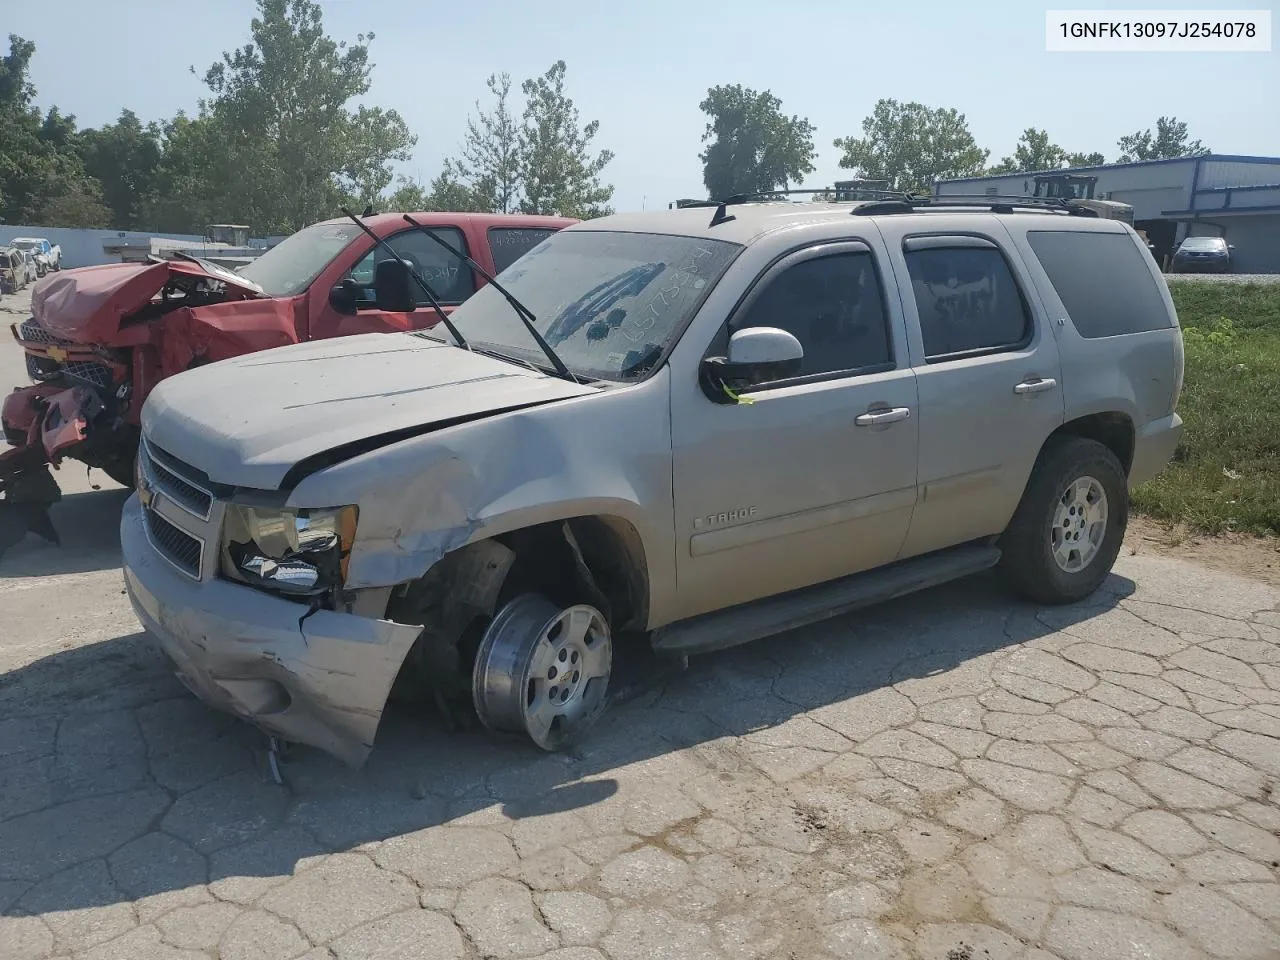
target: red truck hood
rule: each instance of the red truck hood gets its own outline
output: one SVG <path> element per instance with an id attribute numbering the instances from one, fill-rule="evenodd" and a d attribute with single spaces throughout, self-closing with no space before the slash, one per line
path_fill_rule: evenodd
<path id="1" fill-rule="evenodd" d="M 214 265 L 184 261 L 107 264 L 57 272 L 38 283 L 32 293 L 32 314 L 44 329 L 56 337 L 74 342 L 110 345 L 117 335 L 122 321 L 143 307 L 162 289 L 173 274 L 211 278 L 226 284 L 228 289 L 242 296 L 263 296 L 261 289 L 248 279 Z"/>

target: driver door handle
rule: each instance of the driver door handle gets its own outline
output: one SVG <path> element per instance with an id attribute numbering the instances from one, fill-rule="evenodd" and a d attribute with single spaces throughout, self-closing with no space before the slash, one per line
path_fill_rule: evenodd
<path id="1" fill-rule="evenodd" d="M 1024 395 L 1038 394 L 1056 388 L 1056 380 L 1051 378 L 1035 378 L 1026 380 L 1015 385 L 1013 389 L 1015 394 Z"/>
<path id="2" fill-rule="evenodd" d="M 898 407 L 872 410 L 855 418 L 855 424 L 859 426 L 874 426 L 891 424 L 905 420 L 910 417 L 910 409 L 906 407 Z"/>

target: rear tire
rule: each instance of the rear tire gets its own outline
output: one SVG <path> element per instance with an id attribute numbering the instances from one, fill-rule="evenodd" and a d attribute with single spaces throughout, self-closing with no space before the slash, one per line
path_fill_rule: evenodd
<path id="1" fill-rule="evenodd" d="M 1095 592 L 1109 574 L 1121 548 L 1127 524 L 1129 503 L 1127 477 L 1115 453 L 1099 442 L 1079 437 L 1052 438 L 1041 452 L 1015 514 L 1001 539 L 1001 569 L 1012 587 L 1027 598 L 1040 603 L 1056 605 L 1080 601 Z"/>

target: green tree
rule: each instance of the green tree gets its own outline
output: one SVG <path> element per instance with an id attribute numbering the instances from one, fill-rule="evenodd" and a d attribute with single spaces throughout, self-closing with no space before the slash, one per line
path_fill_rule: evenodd
<path id="1" fill-rule="evenodd" d="M 1015 147 L 1014 155 L 1004 157 L 1000 163 L 992 167 L 988 172 L 992 174 L 1033 172 L 1071 167 L 1099 165 L 1105 162 L 1103 155 L 1098 153 L 1069 152 L 1051 141 L 1046 130 L 1034 128 L 1026 128 Z"/>
<path id="2" fill-rule="evenodd" d="M 467 185 L 456 179 L 447 167 L 425 187 L 415 179 L 400 178 L 396 189 L 377 202 L 376 209 L 400 213 L 417 211 L 492 212 L 484 204 L 484 198 L 480 197 Z"/>
<path id="3" fill-rule="evenodd" d="M 476 116 L 468 118 L 467 129 L 459 156 L 446 162 L 441 186 L 456 194 L 457 187 L 469 191 L 466 210 L 473 207 L 486 212 L 512 213 L 519 208 L 522 157 L 520 141 L 520 125 L 509 104 L 511 85 L 510 75 L 505 73 L 488 76 L 486 83 L 494 101 L 491 109 L 486 112 L 476 100 Z"/>
<path id="4" fill-rule="evenodd" d="M 1104 155 L 1099 152 L 1083 153 L 1079 152 L 1067 153 L 1067 165 L 1071 167 L 1098 166 L 1106 163 Z"/>
<path id="5" fill-rule="evenodd" d="M 104 226 L 109 218 L 96 182 L 86 175 L 76 150 L 76 128 L 74 116 L 63 116 L 56 107 L 43 116 L 35 105 L 35 89 L 29 78 L 29 66 L 36 49 L 33 43 L 11 33 L 9 54 L 0 59 L 0 221 L 70 227 Z"/>
<path id="6" fill-rule="evenodd" d="M 1014 155 L 1004 157 L 1000 163 L 992 167 L 989 172 L 993 174 L 1004 173 L 1029 172 L 1057 169 L 1063 165 L 1067 158 L 1067 152 L 1059 146 L 1051 142 L 1047 131 L 1034 128 L 1026 128 L 1015 146 Z"/>
<path id="7" fill-rule="evenodd" d="M 199 117 L 177 121 L 166 131 L 162 181 L 170 192 L 165 204 L 169 217 L 183 208 L 211 210 L 217 219 L 237 219 L 264 233 L 287 233 L 329 216 L 344 202 L 371 203 L 392 183 L 392 161 L 406 160 L 415 141 L 398 113 L 364 105 L 349 107 L 351 101 L 368 93 L 371 85 L 368 46 L 374 35 L 359 35 L 355 44 L 333 41 L 324 31 L 321 8 L 315 0 L 258 0 L 259 15 L 251 23 L 252 41 L 213 64 L 203 76 L 211 95 L 200 102 Z"/>
<path id="8" fill-rule="evenodd" d="M 815 169 L 814 126 L 805 118 L 795 115 L 788 117 L 782 111 L 781 101 L 768 90 L 760 92 L 736 84 L 712 87 L 698 107 L 711 118 L 701 139 L 708 144 L 699 157 L 704 167 L 704 183 L 711 198 L 724 198 L 738 194 L 758 194 L 786 188 L 791 181 L 799 182 Z"/>
<path id="9" fill-rule="evenodd" d="M 880 99 L 862 125 L 863 138 L 848 137 L 836 139 L 833 144 L 843 152 L 838 165 L 865 179 L 889 181 L 890 188 L 930 194 L 936 180 L 981 175 L 990 152 L 979 147 L 968 128 L 965 116 L 950 108 L 931 108 L 916 102 L 904 103 L 891 99 Z"/>
<path id="10" fill-rule="evenodd" d="M 238 216 L 243 207 L 227 209 L 213 192 L 213 183 L 226 184 L 236 167 L 220 148 L 222 138 L 214 120 L 206 117 L 190 117 L 180 110 L 174 118 L 161 126 L 162 158 L 155 175 L 155 195 L 149 218 L 149 227 L 164 233 L 202 233 L 205 225 Z M 250 225 L 257 228 L 260 221 L 249 220 Z"/>
<path id="11" fill-rule="evenodd" d="M 82 131 L 79 136 L 79 150 L 87 174 L 100 182 L 103 199 L 111 212 L 111 225 L 120 229 L 139 230 L 151 228 L 157 176 L 162 157 L 161 128 L 155 123 L 143 125 L 132 111 L 124 109 L 114 124 Z"/>
<path id="12" fill-rule="evenodd" d="M 599 129 L 599 120 L 580 126 L 578 109 L 564 89 L 565 61 L 559 60 L 542 76 L 525 81 L 521 87 L 527 99 L 518 140 L 520 160 L 519 166 L 522 195 L 520 210 L 528 214 L 560 215 L 587 219 L 612 213 L 608 203 L 613 195 L 613 186 L 600 183 L 600 174 L 613 158 L 613 151 L 604 149 L 592 156 L 591 143 Z"/>
<path id="13" fill-rule="evenodd" d="M 1174 117 L 1159 117 L 1154 134 L 1150 128 L 1121 137 L 1118 142 L 1120 153 L 1119 162 L 1129 162 L 1205 155 L 1211 151 L 1198 140 L 1190 140 L 1187 123 L 1179 121 Z"/>
<path id="14" fill-rule="evenodd" d="M 378 212 L 410 213 L 432 209 L 428 199 L 428 193 L 419 182 L 413 179 L 401 177 L 397 182 L 396 188 L 374 205 Z"/>

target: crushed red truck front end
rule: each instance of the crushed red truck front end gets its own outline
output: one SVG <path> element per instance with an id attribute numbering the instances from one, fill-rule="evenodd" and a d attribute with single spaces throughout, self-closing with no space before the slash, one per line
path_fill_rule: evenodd
<path id="1" fill-rule="evenodd" d="M 211 308 L 257 296 L 247 285 L 241 288 L 195 264 L 180 262 L 148 262 L 139 264 L 115 264 L 57 273 L 40 283 L 32 294 L 32 317 L 10 328 L 22 351 L 31 385 L 14 388 L 0 404 L 0 423 L 7 446 L 0 453 L 0 552 L 30 531 L 57 540 L 46 510 L 61 497 L 49 469 L 69 457 L 102 470 L 119 483 L 131 485 L 141 405 L 154 382 L 204 360 L 218 331 L 195 328 L 194 308 Z M 276 344 L 296 341 L 296 336 L 267 337 Z"/>
<path id="2" fill-rule="evenodd" d="M 69 458 L 101 470 L 124 486 L 132 486 L 142 406 L 156 383 L 197 366 L 303 341 L 365 333 L 426 329 L 438 323 L 441 314 L 416 295 L 404 309 L 377 295 L 377 263 L 391 254 L 375 247 L 366 229 L 397 256 L 412 262 L 438 291 L 444 314 L 468 298 L 483 281 L 452 250 L 468 251 L 485 270 L 498 273 L 546 237 L 576 221 L 567 218 L 437 212 L 418 214 L 412 222 L 393 214 L 375 215 L 355 224 L 343 219 L 314 224 L 293 234 L 236 273 L 207 260 L 180 255 L 178 259 L 102 265 L 52 273 L 33 288 L 31 319 L 13 326 L 33 385 L 17 387 L 3 402 L 3 429 L 8 448 L 0 452 L 0 554 L 30 529 L 54 538 L 45 510 L 61 496 L 49 468 Z"/>

